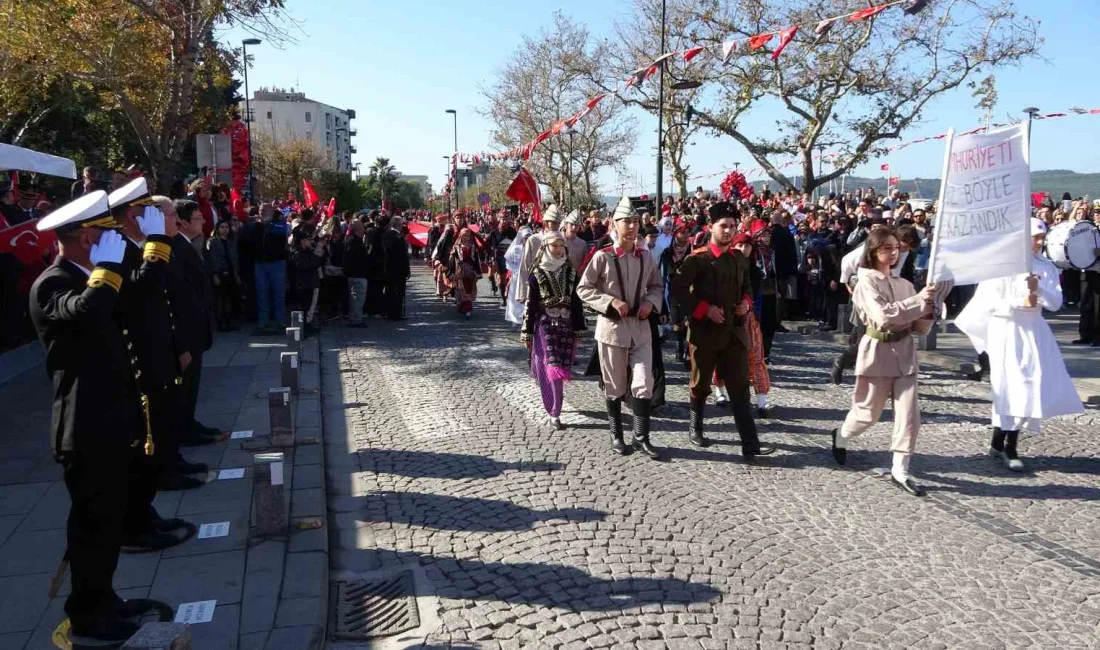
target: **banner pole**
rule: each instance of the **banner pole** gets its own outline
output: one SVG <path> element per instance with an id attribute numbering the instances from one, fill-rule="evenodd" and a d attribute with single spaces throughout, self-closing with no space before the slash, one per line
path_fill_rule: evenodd
<path id="1" fill-rule="evenodd" d="M 945 195 L 949 180 L 950 157 L 955 130 L 952 126 L 948 131 L 946 137 L 946 146 L 941 177 L 941 184 L 937 204 L 937 208 L 933 225 L 933 236 L 930 254 L 927 284 L 933 284 L 939 280 L 936 271 L 937 247 L 945 203 Z"/>
<path id="2" fill-rule="evenodd" d="M 1023 123 L 1024 131 L 1024 136 L 1021 144 L 1022 154 L 1027 165 L 1026 185 L 1023 189 L 1024 213 L 1026 215 L 1030 214 L 1032 210 L 1030 200 L 1031 189 L 1030 182 L 1030 153 L 1031 119 Z M 1033 263 L 1031 225 L 1030 219 L 1025 219 L 1024 234 L 1026 267 L 1029 277 L 1033 272 Z"/>

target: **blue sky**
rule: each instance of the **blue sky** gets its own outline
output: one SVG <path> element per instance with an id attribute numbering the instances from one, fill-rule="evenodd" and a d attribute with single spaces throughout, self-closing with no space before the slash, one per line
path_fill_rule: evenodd
<path id="1" fill-rule="evenodd" d="M 405 174 L 427 174 L 437 190 L 444 179 L 446 164 L 442 158 L 452 150 L 452 118 L 443 111 L 449 107 L 458 110 L 458 139 L 460 151 L 492 150 L 489 139 L 491 124 L 476 112 L 486 105 L 478 89 L 491 85 L 496 70 L 519 45 L 523 36 L 536 34 L 558 9 L 600 36 L 631 9 L 631 0 L 560 0 L 555 3 L 523 3 L 505 0 L 470 2 L 431 0 L 382 1 L 374 0 L 289 0 L 289 14 L 299 26 L 298 42 L 280 47 L 267 43 L 249 49 L 255 63 L 249 73 L 250 90 L 263 86 L 297 87 L 313 99 L 357 111 L 354 161 L 366 166 L 377 156 L 386 156 Z M 1095 0 L 1016 0 L 1020 12 L 1040 18 L 1044 60 L 1033 60 L 1020 69 L 1001 70 L 997 75 L 999 99 L 995 120 L 1021 116 L 1023 106 L 1038 106 L 1044 112 L 1061 112 L 1070 107 L 1100 108 L 1100 84 L 1095 83 L 1100 16 Z M 1100 116 L 1074 116 L 1037 123 L 1034 127 L 1032 168 L 1100 172 Z M 934 103 L 924 121 L 906 134 L 904 140 L 937 134 L 952 126 L 964 131 L 980 124 L 981 116 L 967 90 L 961 90 Z M 908 148 L 854 170 L 857 175 L 880 177 L 879 164 L 889 162 L 893 173 L 908 177 L 937 177 L 942 169 L 943 142 L 929 142 Z M 692 175 L 726 170 L 735 162 L 753 166 L 747 153 L 729 139 L 699 135 L 688 155 Z M 654 183 L 655 118 L 638 114 L 639 141 L 637 152 L 627 161 L 631 174 L 645 184 Z M 610 172 L 600 179 L 605 194 L 618 192 L 616 175 Z M 219 35 L 228 42 L 239 42 L 244 34 L 231 29 Z M 707 188 L 717 187 L 718 179 L 703 183 Z"/>

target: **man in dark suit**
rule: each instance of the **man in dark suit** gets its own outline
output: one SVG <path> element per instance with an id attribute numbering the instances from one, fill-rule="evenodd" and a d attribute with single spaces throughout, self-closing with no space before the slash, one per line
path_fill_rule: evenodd
<path id="1" fill-rule="evenodd" d="M 411 274 L 410 260 L 407 243 L 402 232 L 404 221 L 402 217 L 393 217 L 390 222 L 390 229 L 385 232 L 382 237 L 382 246 L 384 253 L 385 313 L 385 317 L 391 320 L 405 320 L 405 299 L 406 283 Z"/>
<path id="2" fill-rule="evenodd" d="M 384 271 L 385 259 L 384 246 L 382 242 L 383 236 L 388 229 L 388 221 L 382 213 L 372 212 L 373 222 L 365 231 L 364 240 L 367 251 L 367 266 L 368 278 L 367 295 L 364 307 L 364 314 L 369 316 L 384 315 L 384 289 L 385 275 Z"/>
<path id="3" fill-rule="evenodd" d="M 124 282 L 116 315 L 125 332 L 140 370 L 139 389 L 149 402 L 149 420 L 154 446 L 172 445 L 177 434 L 182 402 L 182 372 L 190 362 L 189 354 L 177 355 L 177 330 L 173 319 L 166 276 L 172 252 L 171 239 L 165 234 L 165 217 L 152 203 L 145 179 L 140 177 L 109 194 L 111 215 L 124 235 L 126 250 L 124 257 Z M 184 539 L 174 534 L 184 528 L 190 533 L 191 524 L 183 520 L 162 520 L 152 505 L 161 474 L 172 469 L 165 462 L 163 453 L 130 470 L 141 476 L 130 488 L 139 494 L 133 498 L 147 503 L 144 521 L 131 521 L 124 532 L 123 548 L 137 552 L 160 550 L 181 543 Z"/>
<path id="4" fill-rule="evenodd" d="M 121 600 L 111 586 L 128 519 L 146 516 L 143 501 L 136 512 L 127 506 L 133 503 L 130 468 L 145 452 L 146 437 L 138 385 L 125 333 L 114 318 L 124 280 L 125 240 L 113 228 L 106 193 L 95 190 L 58 209 L 36 225 L 40 231 L 56 230 L 58 238 L 59 258 L 36 279 L 30 294 L 30 316 L 46 352 L 46 370 L 53 379 L 54 397 L 50 434 L 51 449 L 64 470 L 64 481 L 72 501 L 67 526 L 67 559 L 71 567 L 72 590 L 65 603 L 73 642 L 90 645 L 126 641 L 140 626 L 125 619 L 141 613 L 139 603 Z"/>
<path id="5" fill-rule="evenodd" d="M 197 202 L 186 200 L 177 200 L 170 209 L 178 227 L 173 239 L 173 258 L 179 261 L 183 271 L 184 286 L 176 290 L 181 303 L 173 309 L 183 350 L 189 352 L 191 360 L 183 375 L 184 407 L 181 419 L 181 437 L 186 444 L 204 444 L 218 440 L 222 434 L 218 429 L 201 425 L 195 417 L 202 371 L 202 356 L 212 347 L 214 326 L 214 301 L 212 281 L 204 260 L 197 252 L 194 243 L 202 234 L 205 222 Z"/>

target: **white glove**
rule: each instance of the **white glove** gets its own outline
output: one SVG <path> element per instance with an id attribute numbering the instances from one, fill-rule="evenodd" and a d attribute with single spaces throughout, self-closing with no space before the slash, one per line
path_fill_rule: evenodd
<path id="1" fill-rule="evenodd" d="M 113 263 L 119 263 L 123 260 L 126 246 L 121 234 L 113 230 L 108 230 L 102 234 L 97 244 L 93 245 L 90 252 L 90 260 L 95 267 L 104 262 Z"/>
<path id="2" fill-rule="evenodd" d="M 155 206 L 145 206 L 143 216 L 136 217 L 136 220 L 142 233 L 147 237 L 153 235 L 165 235 L 165 215 Z"/>

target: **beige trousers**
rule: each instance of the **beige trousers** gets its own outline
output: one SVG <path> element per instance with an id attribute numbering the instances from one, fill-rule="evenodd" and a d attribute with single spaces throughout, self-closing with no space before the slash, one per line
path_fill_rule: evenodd
<path id="1" fill-rule="evenodd" d="M 653 352 L 650 345 L 630 348 L 608 345 L 598 341 L 597 346 L 605 394 L 608 399 L 622 398 L 629 388 L 633 397 L 640 399 L 651 399 L 653 390 L 652 359 Z"/>
<path id="2" fill-rule="evenodd" d="M 920 410 L 917 391 L 917 374 L 900 377 L 877 377 L 857 376 L 850 410 L 843 425 L 843 431 L 847 439 L 856 438 L 878 421 L 888 399 L 893 397 L 894 425 L 890 451 L 908 454 L 914 453 L 916 440 L 920 425 Z"/>

